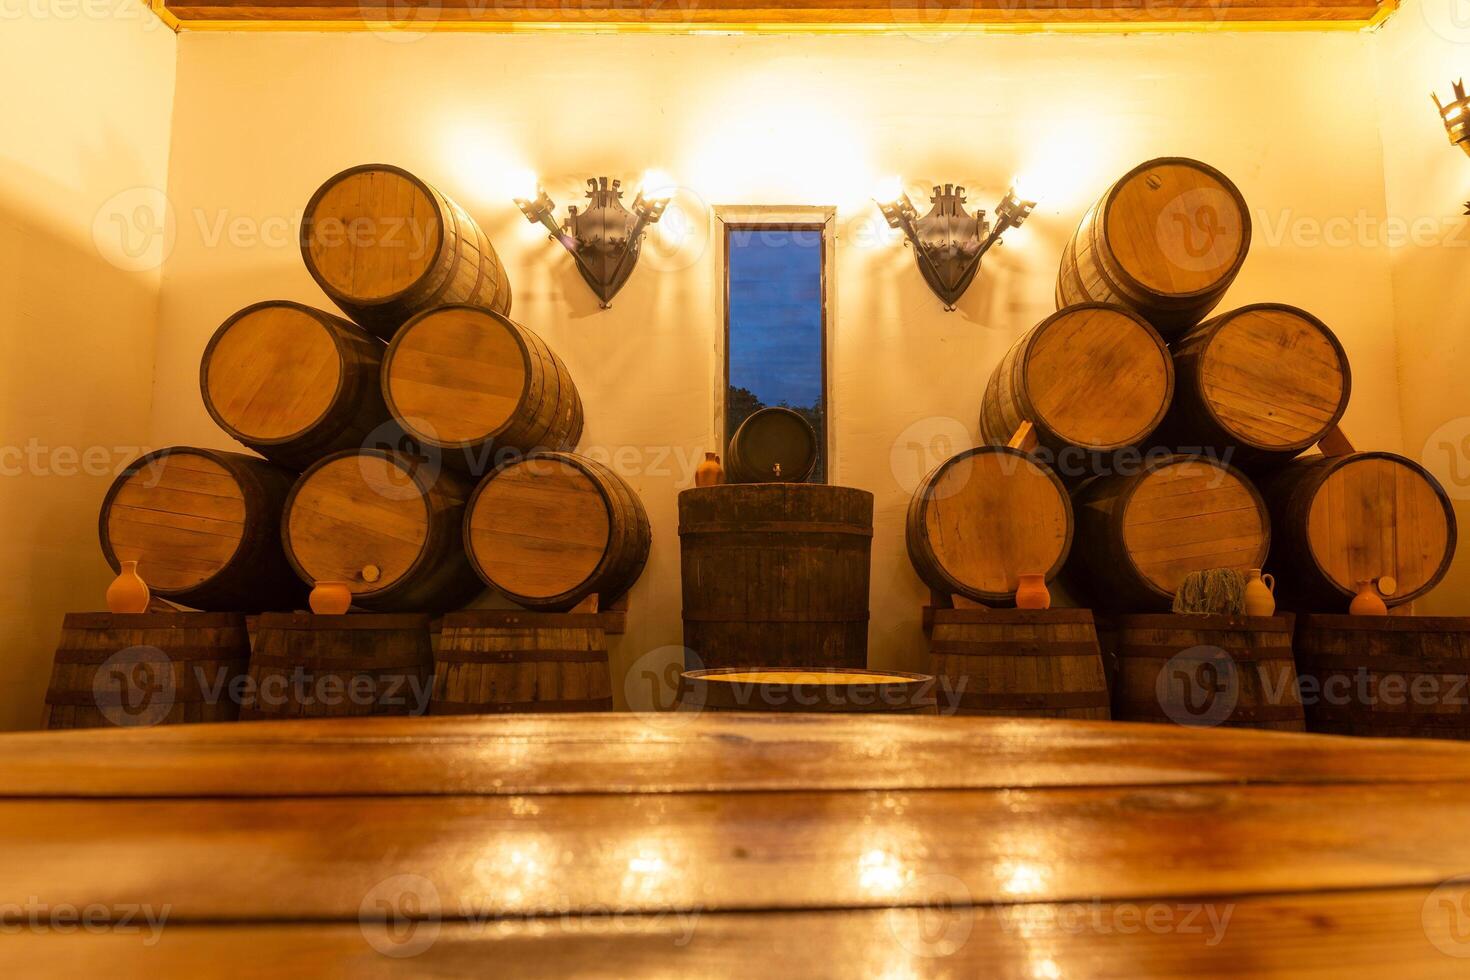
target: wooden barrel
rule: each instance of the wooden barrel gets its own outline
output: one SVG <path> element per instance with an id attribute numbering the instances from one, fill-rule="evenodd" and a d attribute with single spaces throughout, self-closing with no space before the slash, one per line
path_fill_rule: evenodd
<path id="1" fill-rule="evenodd" d="M 242 614 L 181 612 L 116 615 L 108 613 L 70 613 L 65 616 L 60 644 L 56 650 L 42 728 L 55 729 L 234 721 L 238 714 L 239 679 L 245 674 L 251 650 Z"/>
<path id="2" fill-rule="evenodd" d="M 1069 307 L 1054 314 L 1016 341 L 992 373 L 983 396 L 980 420 L 981 433 L 986 442 L 1005 446 L 1023 422 L 1031 422 L 1040 442 L 1054 453 L 1071 446 L 1106 452 L 1143 442 L 1166 415 L 1174 386 L 1174 374 L 1169 352 L 1159 334 L 1137 314 L 1118 306 L 1092 303 Z"/>
<path id="3" fill-rule="evenodd" d="M 483 589 L 464 551 L 462 524 L 470 486 L 464 478 L 387 449 L 337 453 L 315 464 L 301 476 L 286 500 L 283 537 L 288 560 L 304 582 L 345 581 L 353 593 L 353 605 L 380 612 L 441 612 L 463 605 Z"/>
<path id="4" fill-rule="evenodd" d="M 1109 719 L 1108 694 L 1092 613 L 1083 609 L 1022 610 L 934 609 L 929 655 L 939 688 L 936 695 L 941 713 L 1088 719 Z"/>
<path id="5" fill-rule="evenodd" d="M 986 445 L 957 454 L 932 471 L 919 486 L 909 507 L 906 534 L 909 557 L 919 576 L 931 589 L 944 594 L 958 594 L 976 601 L 1012 605 L 1021 574 L 1040 573 L 1050 580 L 1061 571 L 1073 541 L 1073 513 L 1067 492 L 1053 472 L 1021 450 Z"/>
<path id="6" fill-rule="evenodd" d="M 873 495 L 866 491 L 829 485 L 773 483 L 685 489 L 679 496 L 683 614 L 687 669 L 734 667 L 866 667 Z"/>
<path id="7" fill-rule="evenodd" d="M 651 543 L 651 529 L 644 507 L 634 490 L 622 479 L 598 462 L 569 453 L 537 453 L 501 466 L 474 490 L 466 510 L 464 536 L 469 559 L 482 580 L 516 603 L 534 610 L 565 611 L 595 593 L 604 607 L 619 598 L 636 582 L 646 563 Z"/>
<path id="8" fill-rule="evenodd" d="M 1227 567 L 1243 572 L 1263 566 L 1271 540 L 1271 525 L 1263 500 L 1253 484 L 1235 468 L 1206 457 L 1171 455 L 1147 459 L 1136 473 L 1096 478 L 1083 486 L 1073 498 L 1077 532 L 1067 578 L 1100 606 L 1119 611 L 1164 610 L 1170 607 L 1174 593 L 1188 572 Z"/>
<path id="9" fill-rule="evenodd" d="M 835 668 L 796 670 L 728 668 L 683 672 L 678 697 L 678 710 L 798 713 L 852 713 L 935 714 L 934 677 L 915 673 Z"/>
<path id="10" fill-rule="evenodd" d="M 1369 452 L 1330 457 L 1312 456 L 1291 461 L 1261 480 L 1261 490 L 1269 504 L 1275 533 L 1270 560 L 1284 603 L 1305 611 L 1345 611 L 1358 582 L 1390 576 L 1396 580 L 1396 590 L 1384 600 L 1396 606 L 1426 594 L 1446 575 L 1456 547 L 1456 519 L 1450 502 L 1439 482 L 1416 462 L 1391 453 Z"/>
<path id="11" fill-rule="evenodd" d="M 597 614 L 557 614 L 468 610 L 445 615 L 436 661 L 432 714 L 484 714 L 514 712 L 584 712 L 613 710 L 611 680 L 604 619 Z"/>
<path id="12" fill-rule="evenodd" d="M 1297 618 L 1296 649 L 1308 730 L 1323 733 L 1385 737 L 1470 739 L 1470 617 L 1370 617 L 1343 615 L 1304 615 Z"/>
<path id="13" fill-rule="evenodd" d="M 112 484 L 99 511 L 99 535 L 104 556 L 115 572 L 126 559 L 139 561 L 138 571 L 155 595 L 181 605 L 203 610 L 249 612 L 303 606 L 308 591 L 292 572 L 282 551 L 280 523 L 283 505 L 297 474 L 253 456 L 188 447 L 171 447 L 148 454 L 131 463 Z"/>
<path id="14" fill-rule="evenodd" d="M 380 376 L 384 344 L 348 320 L 292 301 L 268 301 L 247 307 L 227 319 L 210 339 L 201 361 L 200 382 L 204 405 L 215 422 L 232 437 L 274 462 L 300 471 L 331 452 L 363 447 L 370 435 L 381 434 L 390 417 L 381 393 Z"/>
<path id="15" fill-rule="evenodd" d="M 535 333 L 498 313 L 468 306 L 448 306 L 428 311 L 405 323 L 388 348 L 382 371 L 382 391 L 389 409 L 402 427 L 425 445 L 441 450 L 445 463 L 479 476 L 515 455 L 535 450 L 562 450 L 575 448 L 583 429 L 583 404 L 565 365 Z"/>
<path id="16" fill-rule="evenodd" d="M 1199 727 L 1227 726 L 1293 731 L 1304 731 L 1303 709 L 1292 650 L 1292 616 L 1257 617 L 1160 614 L 1119 616 L 1109 626 L 1114 638 L 1119 673 L 1114 687 L 1113 715 L 1116 720 L 1168 722 Z"/>
<path id="17" fill-rule="evenodd" d="M 504 269 L 491 243 L 467 211 L 426 182 L 395 166 L 371 164 L 348 169 L 327 180 L 314 194 L 304 210 L 301 232 L 301 249 L 308 271 L 331 299 L 355 321 L 385 340 L 414 314 L 444 304 L 467 303 L 504 313 L 511 311 L 511 288 Z"/>
<path id="18" fill-rule="evenodd" d="M 384 615 L 358 614 L 323 616 L 301 613 L 269 613 L 259 619 L 239 720 L 425 714 L 432 691 L 433 663 L 428 616 L 412 614 Z"/>
<path id="19" fill-rule="evenodd" d="M 811 423 L 797 412 L 784 408 L 774 407 L 757 410 L 744 420 L 731 438 L 727 453 L 726 478 L 730 483 L 803 482 L 810 477 L 816 466 L 820 451 L 818 437 Z"/>
<path id="20" fill-rule="evenodd" d="M 1347 407 L 1352 381 L 1347 355 L 1330 329 L 1317 318 L 1297 308 L 1280 304 L 1257 304 L 1228 312 L 1197 326 L 1172 344 L 1177 389 L 1171 411 L 1152 442 L 1187 452 L 1215 451 L 1236 464 L 1283 461 L 1316 444 L 1336 425 Z"/>
<path id="21" fill-rule="evenodd" d="M 1064 251 L 1056 291 L 1058 308 L 1089 301 L 1117 303 L 1141 312 L 1167 339 L 1198 323 L 1217 304 L 1237 274 L 1248 252 L 1252 222 L 1242 194 L 1227 177 L 1211 166 L 1186 158 L 1160 158 L 1143 163 L 1125 175 L 1088 211 Z"/>

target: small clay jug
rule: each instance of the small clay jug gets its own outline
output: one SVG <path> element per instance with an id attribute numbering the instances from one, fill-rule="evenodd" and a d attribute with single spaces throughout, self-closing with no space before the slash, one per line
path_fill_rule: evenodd
<path id="1" fill-rule="evenodd" d="M 1050 608 L 1051 602 L 1051 597 L 1045 583 L 1045 578 L 1043 574 L 1026 573 L 1019 576 L 1019 584 L 1015 597 L 1017 609 L 1036 610 L 1044 610 Z"/>
<path id="2" fill-rule="evenodd" d="M 1246 615 L 1254 617 L 1268 617 L 1273 616 L 1276 608 L 1274 596 L 1275 578 L 1269 574 L 1262 574 L 1261 569 L 1249 569 L 1244 591 L 1244 602 Z"/>
<path id="3" fill-rule="evenodd" d="M 309 595 L 309 602 L 312 612 L 318 615 L 342 615 L 348 613 L 352 600 L 352 593 L 348 583 L 339 581 L 318 581 Z"/>
<path id="4" fill-rule="evenodd" d="M 695 486 L 700 487 L 706 487 L 724 484 L 724 471 L 719 454 L 712 452 L 706 452 L 704 461 L 697 466 L 695 473 Z"/>
<path id="5" fill-rule="evenodd" d="M 106 590 L 106 601 L 109 611 L 116 614 L 138 614 L 148 612 L 152 593 L 137 571 L 138 561 L 131 560 L 121 562 L 121 572 Z"/>
<path id="6" fill-rule="evenodd" d="M 1361 580 L 1356 583 L 1356 594 L 1349 606 L 1349 613 L 1353 615 L 1376 616 L 1388 616 L 1388 609 L 1383 599 L 1380 595 L 1376 583 L 1372 580 Z"/>

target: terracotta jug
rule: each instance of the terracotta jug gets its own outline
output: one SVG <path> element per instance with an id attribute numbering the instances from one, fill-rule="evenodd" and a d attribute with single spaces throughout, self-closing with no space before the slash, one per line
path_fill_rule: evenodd
<path id="1" fill-rule="evenodd" d="M 151 599 L 151 593 L 148 587 L 137 571 L 138 561 L 122 561 L 120 573 L 106 590 L 106 602 L 109 610 L 116 614 L 137 614 L 147 612 Z"/>
<path id="2" fill-rule="evenodd" d="M 1274 615 L 1276 607 L 1274 596 L 1274 576 L 1262 573 L 1260 569 L 1250 569 L 1244 589 L 1244 601 L 1246 615 L 1256 617 L 1268 617 Z"/>
<path id="3" fill-rule="evenodd" d="M 1371 580 L 1362 580 L 1356 583 L 1356 594 L 1349 606 L 1349 613 L 1353 615 L 1378 616 L 1388 616 L 1388 609 L 1378 590 L 1376 583 Z"/>
<path id="4" fill-rule="evenodd" d="M 321 581 L 316 583 L 309 596 L 309 603 L 313 612 L 318 615 L 342 615 L 348 612 L 352 599 L 352 593 L 348 583 L 339 581 Z"/>
<path id="5" fill-rule="evenodd" d="M 1017 609 L 1038 610 L 1044 610 L 1050 608 L 1051 600 L 1050 594 L 1046 586 L 1044 575 L 1027 573 L 1019 576 L 1020 583 L 1015 596 Z"/>
<path id="6" fill-rule="evenodd" d="M 695 486 L 700 487 L 706 487 L 719 485 L 724 483 L 724 471 L 719 454 L 712 452 L 706 452 L 704 461 L 697 466 L 695 473 Z"/>

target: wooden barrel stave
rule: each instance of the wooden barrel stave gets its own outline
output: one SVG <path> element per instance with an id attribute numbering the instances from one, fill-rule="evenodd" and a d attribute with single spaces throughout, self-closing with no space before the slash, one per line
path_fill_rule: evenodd
<path id="1" fill-rule="evenodd" d="M 727 668 L 689 671 L 681 674 L 678 701 L 678 710 L 794 713 L 935 714 L 934 678 L 923 674 L 851 669 L 771 670 L 767 669 Z"/>
<path id="2" fill-rule="evenodd" d="M 422 444 L 439 451 L 446 465 L 479 476 L 519 455 L 534 451 L 572 450 L 580 440 L 584 422 L 583 402 L 565 365 L 538 334 L 497 312 L 465 305 L 451 305 L 428 310 L 405 323 L 384 355 L 381 385 L 387 407 L 400 426 Z"/>
<path id="3" fill-rule="evenodd" d="M 357 606 L 377 612 L 442 612 L 463 605 L 484 589 L 464 551 L 462 524 L 470 486 L 464 478 L 398 452 L 373 449 L 338 453 L 321 460 L 303 474 L 289 492 L 282 521 L 286 555 L 297 576 L 304 582 L 339 581 L 347 583 Z"/>
<path id="4" fill-rule="evenodd" d="M 238 441 L 276 463 L 299 471 L 335 451 L 359 448 L 373 435 L 394 436 L 380 383 L 384 343 L 351 321 L 290 301 L 267 301 L 247 307 L 229 317 L 212 336 L 201 359 L 200 386 L 206 410 L 220 427 Z"/>
<path id="5" fill-rule="evenodd" d="M 1303 683 L 1307 730 L 1321 733 L 1380 737 L 1470 739 L 1470 617 L 1368 617 L 1344 615 L 1303 615 L 1297 619 L 1296 657 Z"/>
<path id="6" fill-rule="evenodd" d="M 684 634 L 689 669 L 732 667 L 866 667 L 873 495 L 865 491 L 824 485 L 775 483 L 719 486 L 684 490 L 679 496 Z"/>
<path id="7" fill-rule="evenodd" d="M 1061 571 L 1070 550 L 1073 533 L 1073 515 L 1068 493 L 1054 473 L 1025 452 L 1005 447 L 985 446 L 954 455 L 927 476 L 916 491 L 908 511 L 906 538 L 910 560 L 922 580 L 932 589 L 943 594 L 957 594 L 979 602 L 1013 606 L 1020 573 L 1042 573 L 1049 582 Z"/>
<path id="8" fill-rule="evenodd" d="M 1114 690 L 1114 717 L 1120 720 L 1145 721 L 1203 726 L 1243 727 L 1287 731 L 1304 731 L 1303 711 L 1292 648 L 1292 616 L 1246 617 L 1159 614 L 1118 616 L 1107 625 L 1119 668 Z"/>
<path id="9" fill-rule="evenodd" d="M 250 661 L 249 678 L 239 720 L 424 714 L 432 691 L 433 663 L 428 616 L 415 614 L 322 616 L 300 613 L 268 613 L 261 616 Z"/>
<path id="10" fill-rule="evenodd" d="M 99 537 L 104 556 L 115 572 L 124 560 L 138 560 L 139 573 L 155 595 L 184 606 L 203 610 L 251 612 L 302 606 L 308 591 L 292 572 L 281 547 L 281 512 L 297 474 L 254 456 L 190 447 L 172 447 L 149 453 L 130 464 L 112 484 L 99 511 Z"/>
<path id="11" fill-rule="evenodd" d="M 471 610 L 446 615 L 437 655 L 432 714 L 484 714 L 518 712 L 570 712 L 611 711 L 613 702 L 604 622 L 595 614 L 547 614 Z"/>
<path id="12" fill-rule="evenodd" d="M 106 613 L 67 613 L 48 688 L 42 729 L 59 729 L 233 721 L 238 716 L 237 681 L 247 670 L 250 648 L 243 614 L 182 612 L 117 615 Z"/>
<path id="13" fill-rule="evenodd" d="M 330 178 L 314 194 L 304 210 L 300 247 L 309 272 L 321 287 L 350 318 L 386 341 L 413 315 L 443 304 L 468 303 L 504 314 L 510 312 L 511 290 L 504 268 L 490 242 L 468 212 L 437 189 L 403 169 L 378 163 L 351 168 Z"/>

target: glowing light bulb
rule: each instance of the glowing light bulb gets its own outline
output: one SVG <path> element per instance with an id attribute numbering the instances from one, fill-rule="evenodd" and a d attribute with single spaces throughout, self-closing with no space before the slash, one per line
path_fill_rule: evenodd
<path id="1" fill-rule="evenodd" d="M 506 189 L 514 200 L 534 201 L 539 195 L 540 189 L 539 180 L 535 171 L 524 168 L 518 168 L 508 172 L 505 179 Z"/>
<path id="2" fill-rule="evenodd" d="M 1012 180 L 1010 186 L 1011 193 L 1020 201 L 1037 202 L 1041 197 L 1041 190 L 1040 183 L 1035 175 L 1023 173 L 1015 176 Z"/>
<path id="3" fill-rule="evenodd" d="M 873 189 L 873 199 L 881 203 L 888 203 L 897 202 L 905 193 L 904 183 L 901 177 L 897 175 L 889 175 L 880 179 Z"/>
<path id="4" fill-rule="evenodd" d="M 677 192 L 678 186 L 672 177 L 663 171 L 655 169 L 650 169 L 644 173 L 639 188 L 639 193 L 645 200 L 669 200 Z"/>

